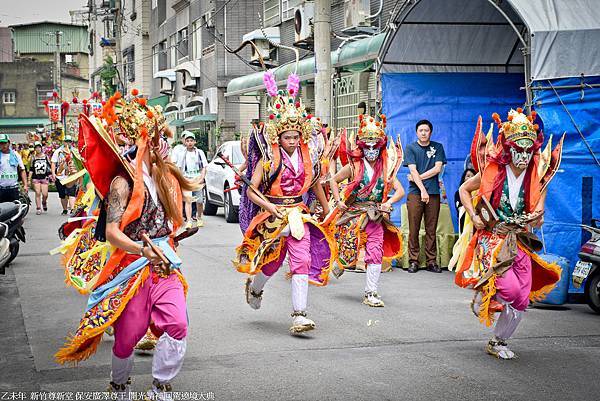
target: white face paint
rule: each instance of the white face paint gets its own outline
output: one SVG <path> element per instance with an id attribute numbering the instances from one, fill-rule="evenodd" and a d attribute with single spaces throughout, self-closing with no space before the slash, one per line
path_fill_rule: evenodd
<path id="1" fill-rule="evenodd" d="M 375 148 L 372 146 L 368 147 L 363 150 L 365 158 L 369 161 L 372 162 L 376 160 L 379 156 L 380 150 L 377 148 Z"/>
<path id="2" fill-rule="evenodd" d="M 510 152 L 513 164 L 518 168 L 522 170 L 526 169 L 532 158 L 533 154 L 531 147 L 533 146 L 533 141 L 526 139 L 521 139 L 516 141 L 516 144 L 523 150 L 519 151 L 512 147 L 510 148 Z"/>
<path id="3" fill-rule="evenodd" d="M 528 165 L 531 160 L 533 153 L 528 150 L 530 149 L 524 150 L 526 151 L 519 152 L 515 149 L 511 147 L 510 150 L 511 155 L 513 164 L 519 169 L 524 170 Z"/>

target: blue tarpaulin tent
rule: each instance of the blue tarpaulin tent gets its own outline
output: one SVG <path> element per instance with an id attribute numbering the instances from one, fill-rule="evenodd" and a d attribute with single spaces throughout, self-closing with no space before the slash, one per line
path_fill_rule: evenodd
<path id="1" fill-rule="evenodd" d="M 443 177 L 450 205 L 458 185 L 478 117 L 482 115 L 486 132 L 490 125 L 492 112 L 498 112 L 504 119 L 509 109 L 529 105 L 538 111 L 547 141 L 550 134 L 554 134 L 554 143 L 566 131 L 561 169 L 550 186 L 543 234 L 548 252 L 568 257 L 573 268 L 581 242 L 586 239 L 579 224 L 589 224 L 592 217 L 600 218 L 600 83 L 600 12 L 592 0 L 510 0 L 500 3 L 488 0 L 411 0 L 391 18 L 393 27 L 382 46 L 378 68 L 381 78 L 383 112 L 387 115 L 390 134 L 400 136 L 404 145 L 415 140 L 415 122 L 422 118 L 430 119 L 434 125 L 433 139 L 444 144 L 449 162 Z M 407 170 L 402 168 L 399 176 L 405 185 Z"/>

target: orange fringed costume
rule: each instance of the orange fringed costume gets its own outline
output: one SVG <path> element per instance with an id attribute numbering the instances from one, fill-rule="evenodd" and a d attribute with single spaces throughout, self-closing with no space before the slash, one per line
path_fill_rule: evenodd
<path id="1" fill-rule="evenodd" d="M 501 123 L 499 116 L 494 113 L 494 117 L 500 129 L 498 141 L 494 145 L 491 128 L 487 136 L 483 134 L 481 127 L 483 119 L 479 118 L 471 149 L 471 158 L 481 178 L 481 185 L 474 199 L 475 205 L 485 196 L 495 210 L 499 220 L 493 229 L 474 230 L 470 216 L 466 216 L 464 231 L 455 246 L 451 267 L 456 266 L 455 283 L 462 287 L 474 288 L 482 292 L 477 312 L 481 322 L 489 326 L 493 323 L 497 305 L 493 305 L 494 297 L 497 293 L 499 280 L 505 280 L 509 270 L 515 268 L 521 260 L 527 265 L 531 264 L 529 296 L 525 302 L 543 299 L 554 287 L 560 278 L 561 269 L 558 265 L 546 262 L 534 252 L 541 249 L 538 239 L 528 230 L 529 223 L 539 217 L 536 210 L 549 183 L 556 173 L 560 164 L 563 138 L 551 151 L 551 137 L 544 151 L 539 151 L 544 138 L 533 123 L 536 116 L 534 111 L 528 118 L 519 110 L 511 110 L 507 122 Z M 515 208 L 511 206 L 507 174 L 512 173 L 507 169 L 510 162 L 510 146 L 520 151 L 521 139 L 532 140 L 534 149 L 528 167 L 520 174 L 525 174 Z"/>

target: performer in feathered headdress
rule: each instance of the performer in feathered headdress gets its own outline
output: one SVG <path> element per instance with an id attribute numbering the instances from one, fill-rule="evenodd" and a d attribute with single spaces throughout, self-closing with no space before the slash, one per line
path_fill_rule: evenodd
<path id="1" fill-rule="evenodd" d="M 493 117 L 499 128 L 498 141 L 494 144 L 492 136 L 492 127 L 486 137 L 481 130 L 480 116 L 471 150 L 471 158 L 478 173 L 462 185 L 459 190 L 461 201 L 467 213 L 463 233 L 456 244 L 450 268 L 457 266 L 455 281 L 458 285 L 475 289 L 476 293 L 472 303 L 472 310 L 487 327 L 493 324 L 495 312 L 500 312 L 492 337 L 486 347 L 488 353 L 502 359 L 511 359 L 516 357 L 506 343 L 515 331 L 530 301 L 543 299 L 553 288 L 560 278 L 561 269 L 558 265 L 547 263 L 534 252 L 542 249 L 541 243 L 531 231 L 532 227 L 540 227 L 543 222 L 544 205 L 549 183 L 556 173 L 560 163 L 563 139 L 552 151 L 550 139 L 544 151 L 540 152 L 544 136 L 535 122 L 536 113 L 527 116 L 519 109 L 508 112 L 507 121 L 502 122 L 498 114 L 494 113 Z"/>
<path id="2" fill-rule="evenodd" d="M 245 188 L 248 199 L 258 207 L 250 208 L 243 206 L 240 212 L 243 221 L 251 220 L 245 233 L 243 242 L 237 249 L 237 255 L 234 265 L 241 272 L 253 275 L 246 281 L 246 300 L 253 309 L 260 309 L 264 285 L 281 266 L 287 254 L 291 273 L 293 320 L 290 332 L 299 333 L 314 329 L 315 323 L 306 316 L 308 284 L 325 285 L 335 256 L 333 240 L 310 214 L 306 203 L 308 190 L 312 189 L 322 206 L 325 214 L 329 211 L 322 187 L 319 182 L 325 144 L 323 136 L 315 130 L 309 115 L 297 97 L 300 79 L 294 74 L 289 76 L 287 91 L 278 90 L 272 72 L 268 71 L 265 75 L 265 84 L 272 101 L 270 118 L 266 124 L 262 123 L 255 127 L 249 140 L 248 153 L 248 173 L 251 178 L 251 184 Z"/>
<path id="3" fill-rule="evenodd" d="M 363 303 L 372 307 L 383 307 L 384 304 L 378 293 L 378 285 L 384 258 L 389 260 L 401 256 L 402 246 L 402 236 L 398 229 L 390 222 L 389 217 L 393 204 L 404 196 L 404 189 L 395 176 L 402 163 L 402 148 L 399 140 L 387 147 L 387 137 L 385 133 L 386 119 L 382 114 L 379 121 L 369 115 L 360 115 L 358 133 L 355 139 L 352 135 L 343 142 L 348 162 L 331 180 L 332 195 L 335 202 L 336 208 L 326 222 L 334 231 L 338 246 L 338 262 L 334 271 L 337 277 L 341 276 L 345 268 L 356 265 L 360 249 L 365 247 L 366 283 Z M 341 195 L 337 184 L 346 180 L 350 182 Z"/>
<path id="4" fill-rule="evenodd" d="M 66 256 L 76 254 L 80 256 L 83 273 L 92 270 L 93 274 L 79 276 L 79 287 L 90 294 L 84 315 L 75 333 L 55 356 L 59 363 L 76 362 L 86 359 L 95 352 L 105 330 L 112 325 L 115 338 L 113 349 L 111 379 L 109 390 L 127 395 L 130 383 L 129 375 L 133 366 L 133 348 L 145 334 L 151 322 L 159 339 L 155 351 L 152 372 L 154 379 L 150 396 L 156 398 L 171 392 L 170 382 L 181 368 L 186 347 L 187 321 L 185 298 L 187 285 L 179 269 L 181 262 L 174 250 L 174 233 L 181 224 L 181 190 L 195 190 L 197 185 L 185 179 L 176 166 L 163 160 L 166 143 L 162 135 L 168 132 L 161 108 L 148 106 L 145 99 L 138 97 L 135 89 L 131 98 L 125 99 L 118 93 L 107 101 L 100 117 L 80 115 L 79 149 L 85 165 L 100 201 L 97 206 L 98 214 L 89 227 L 71 233 L 74 243 L 83 246 L 68 250 Z M 135 144 L 136 152 L 130 155 L 131 162 L 120 155 L 116 139 L 122 135 Z"/>

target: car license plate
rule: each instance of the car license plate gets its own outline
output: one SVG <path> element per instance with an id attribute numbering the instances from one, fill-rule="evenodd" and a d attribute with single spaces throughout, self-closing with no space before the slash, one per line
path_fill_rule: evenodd
<path id="1" fill-rule="evenodd" d="M 573 284 L 575 288 L 580 288 L 583 282 L 588 276 L 592 266 L 592 263 L 588 262 L 578 261 L 573 272 L 572 276 Z"/>

